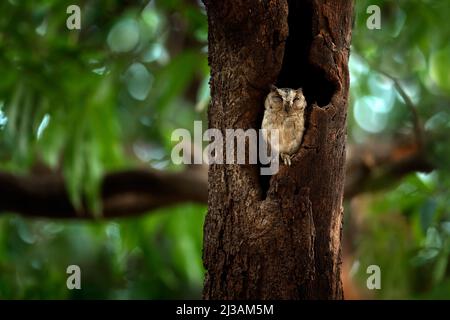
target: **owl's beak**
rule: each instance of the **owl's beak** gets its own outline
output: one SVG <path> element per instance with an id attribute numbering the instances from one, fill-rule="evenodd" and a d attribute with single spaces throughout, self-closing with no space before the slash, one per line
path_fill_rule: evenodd
<path id="1" fill-rule="evenodd" d="M 285 104 L 285 107 L 284 108 L 286 113 L 288 113 L 291 106 L 289 104 Z"/>

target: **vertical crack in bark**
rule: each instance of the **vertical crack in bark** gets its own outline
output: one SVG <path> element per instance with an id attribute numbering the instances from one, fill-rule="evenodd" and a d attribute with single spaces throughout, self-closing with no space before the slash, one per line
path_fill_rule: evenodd
<path id="1" fill-rule="evenodd" d="M 333 96 L 339 87 L 338 79 L 334 78 L 331 70 L 323 67 L 329 66 L 329 61 L 322 62 L 332 57 L 331 52 L 322 53 L 318 53 L 318 48 L 326 46 L 327 44 L 317 43 L 324 40 L 319 30 L 319 21 L 326 20 L 326 25 L 329 31 L 329 22 L 327 17 L 323 18 L 318 11 L 317 4 L 312 0 L 299 1 L 293 0 L 287 0 L 288 6 L 288 15 L 287 19 L 289 32 L 285 44 L 282 66 L 277 78 L 276 83 L 277 87 L 298 88 L 303 88 L 303 92 L 307 101 L 308 106 L 305 112 L 305 136 L 308 131 L 310 124 L 310 116 L 314 105 L 318 107 L 325 107 L 329 105 Z M 260 176 L 259 181 L 261 192 L 261 200 L 265 200 L 270 187 L 271 176 Z M 263 111 L 259 116 L 259 123 L 262 123 Z M 333 65 L 336 65 L 333 60 Z"/>
<path id="2" fill-rule="evenodd" d="M 331 99 L 337 88 L 336 83 L 332 81 L 327 74 L 327 70 L 322 69 L 314 63 L 311 58 L 313 53 L 311 49 L 314 40 L 314 36 L 317 32 L 318 26 L 318 12 L 313 0 L 300 1 L 294 0 L 288 0 L 288 5 L 289 11 L 288 18 L 289 34 L 285 46 L 282 68 L 277 80 L 277 85 L 280 87 L 298 88 L 302 86 L 304 94 L 309 106 L 316 102 L 319 107 L 324 107 L 330 103 Z"/>

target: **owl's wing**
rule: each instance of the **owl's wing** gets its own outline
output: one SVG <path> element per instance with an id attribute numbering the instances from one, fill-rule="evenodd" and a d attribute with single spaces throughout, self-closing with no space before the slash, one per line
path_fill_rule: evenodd
<path id="1" fill-rule="evenodd" d="M 274 124 L 274 115 L 269 113 L 265 113 L 262 124 L 262 134 L 264 142 L 264 147 L 266 150 L 267 154 L 272 154 L 273 150 L 272 149 L 276 148 L 276 145 L 274 146 L 271 145 L 272 140 L 271 142 L 272 137 L 271 130 L 276 129 L 275 125 Z"/>
<path id="2" fill-rule="evenodd" d="M 266 142 L 269 141 L 270 141 L 270 124 L 269 115 L 266 113 L 264 116 L 262 124 L 262 129 L 266 129 L 262 131 L 262 133 L 263 137 Z"/>

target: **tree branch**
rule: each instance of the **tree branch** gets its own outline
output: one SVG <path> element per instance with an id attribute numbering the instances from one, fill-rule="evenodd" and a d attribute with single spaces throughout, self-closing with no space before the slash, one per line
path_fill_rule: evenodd
<path id="1" fill-rule="evenodd" d="M 412 119 L 415 137 L 417 144 L 420 149 L 424 146 L 423 126 L 420 119 L 417 109 L 412 100 L 405 90 L 402 86 L 399 79 L 393 76 L 387 72 L 379 68 L 372 63 L 362 55 L 357 56 L 366 63 L 371 69 L 380 74 L 391 80 L 394 85 L 394 87 L 403 100 L 405 104 L 410 111 L 413 119 Z"/>
<path id="2" fill-rule="evenodd" d="M 154 209 L 186 202 L 207 203 L 207 170 L 205 166 L 192 166 L 181 172 L 168 172 L 145 169 L 131 170 L 107 174 L 103 180 L 101 189 L 102 217 L 107 218 L 127 217 L 144 214 Z M 349 199 L 363 192 L 371 192 L 383 189 L 398 181 L 409 173 L 417 171 L 429 172 L 434 168 L 423 155 L 422 149 L 411 138 L 405 141 L 400 139 L 390 144 L 371 143 L 361 146 L 349 146 L 346 165 L 345 198 Z M 87 209 L 85 204 L 81 210 L 76 210 L 72 204 L 68 195 L 62 175 L 54 173 L 35 174 L 28 176 L 20 176 L 9 173 L 0 172 L 0 213 L 14 212 L 33 217 L 94 219 L 95 215 Z"/>
<path id="3" fill-rule="evenodd" d="M 374 69 L 389 79 L 393 82 L 395 88 L 399 94 L 402 98 L 405 104 L 409 109 L 412 115 L 413 119 L 413 124 L 416 141 L 419 148 L 423 148 L 423 127 L 416 107 L 409 96 L 406 92 L 401 85 L 399 80 L 393 76 L 381 70 Z"/>
<path id="4" fill-rule="evenodd" d="M 366 144 L 362 146 L 349 146 L 346 165 L 345 198 L 349 199 L 360 193 L 377 191 L 388 187 L 399 180 L 404 176 L 412 172 L 429 172 L 433 170 L 433 166 L 426 158 L 423 152 L 423 148 L 415 141 L 411 142 L 412 138 L 406 141 L 399 140 L 389 144 L 384 144 L 375 142 Z"/>
<path id="5" fill-rule="evenodd" d="M 186 202 L 207 203 L 207 173 L 202 169 L 191 168 L 182 172 L 174 173 L 151 170 L 133 170 L 107 174 L 103 180 L 101 190 L 102 218 L 108 218 L 125 217 L 141 214 L 160 207 Z M 80 218 L 91 219 L 96 216 L 84 205 L 77 211 L 71 203 L 62 175 L 54 173 L 50 174 L 25 176 L 18 176 L 10 173 L 0 172 L 0 213 L 11 212 L 21 213 L 26 216 L 54 218 Z"/>

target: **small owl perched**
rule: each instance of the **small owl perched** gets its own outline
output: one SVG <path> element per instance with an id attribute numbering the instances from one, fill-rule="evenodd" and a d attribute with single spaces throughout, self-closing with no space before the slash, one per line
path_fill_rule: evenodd
<path id="1" fill-rule="evenodd" d="M 301 144 L 304 131 L 304 117 L 305 109 L 307 104 L 301 88 L 296 90 L 288 88 L 277 88 L 273 85 L 270 92 L 266 98 L 265 103 L 265 111 L 262 124 L 262 128 L 267 130 L 263 135 L 265 142 L 270 145 L 270 130 L 277 129 L 279 133 L 278 151 L 282 160 L 285 165 L 291 165 L 291 155 L 297 151 Z M 273 149 L 275 146 L 271 146 Z"/>

